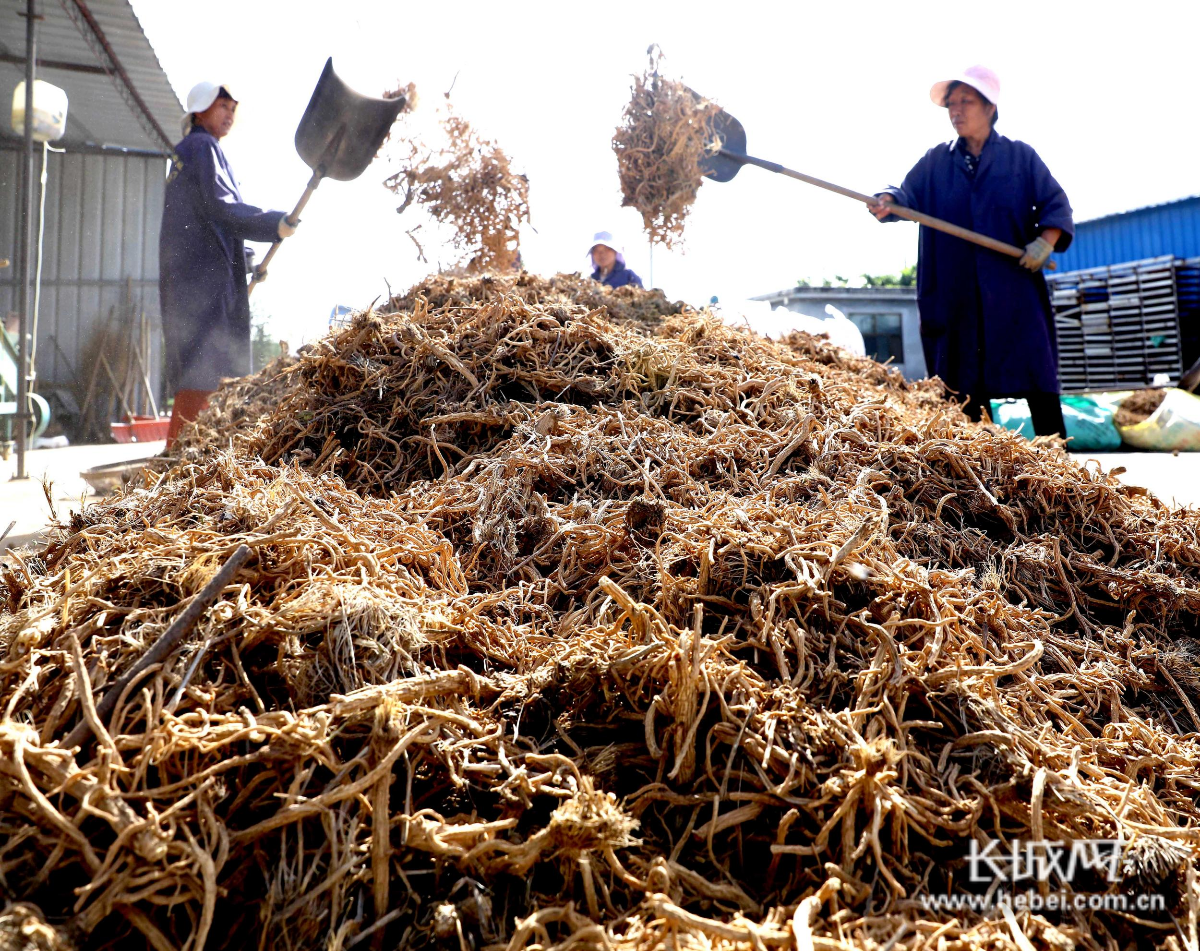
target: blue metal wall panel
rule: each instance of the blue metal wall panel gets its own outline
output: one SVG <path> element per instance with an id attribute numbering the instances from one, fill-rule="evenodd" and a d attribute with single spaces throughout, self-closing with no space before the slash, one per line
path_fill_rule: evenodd
<path id="1" fill-rule="evenodd" d="M 1070 271 L 1142 260 L 1168 254 L 1183 258 L 1200 256 L 1200 196 L 1078 223 L 1075 240 L 1067 252 L 1055 256 L 1059 271 Z"/>

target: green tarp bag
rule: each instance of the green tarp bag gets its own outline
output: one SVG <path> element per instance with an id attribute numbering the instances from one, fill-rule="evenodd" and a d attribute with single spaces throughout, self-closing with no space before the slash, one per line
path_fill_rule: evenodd
<path id="1" fill-rule="evenodd" d="M 1113 422 L 1113 409 L 1088 396 L 1068 395 L 1060 398 L 1067 435 L 1070 439 L 1068 450 L 1074 452 L 1097 452 L 1116 451 L 1121 447 L 1122 439 Z M 1035 436 L 1026 400 L 992 400 L 992 417 L 997 424 L 1019 433 L 1031 441 Z"/>

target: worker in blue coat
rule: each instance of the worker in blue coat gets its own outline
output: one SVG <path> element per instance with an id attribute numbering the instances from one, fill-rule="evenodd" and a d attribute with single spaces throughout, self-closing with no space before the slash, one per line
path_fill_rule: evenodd
<path id="1" fill-rule="evenodd" d="M 631 285 L 639 287 L 643 286 L 641 278 L 627 266 L 621 245 L 609 230 L 594 233 L 589 255 L 593 268 L 592 279 L 613 288 Z"/>
<path id="2" fill-rule="evenodd" d="M 296 230 L 283 211 L 266 211 L 243 202 L 238 184 L 219 142 L 231 130 L 238 104 L 224 85 L 206 82 L 196 85 L 189 94 L 182 128 L 185 137 L 176 145 L 166 188 L 160 236 L 160 295 L 169 391 L 175 395 L 167 447 L 171 446 L 184 422 L 195 419 L 223 378 L 241 376 L 250 372 L 251 334 L 248 289 L 249 262 L 245 241 L 268 243 L 288 237 Z"/>
<path id="3" fill-rule="evenodd" d="M 917 283 L 922 342 L 929 374 L 940 376 L 952 390 L 967 398 L 964 410 L 977 421 L 992 398 L 1026 398 L 1037 435 L 1065 434 L 1059 395 L 1057 342 L 1047 286 L 1041 270 L 1052 252 L 1067 250 L 1075 231 L 1068 197 L 1032 147 L 997 134 L 999 80 L 991 70 L 977 66 L 932 87 L 931 99 L 947 109 L 958 138 L 929 150 L 908 173 L 901 186 L 885 189 L 870 210 L 881 221 L 900 220 L 887 207 L 894 202 L 1026 249 L 1019 261 L 925 226 L 920 227 Z"/>

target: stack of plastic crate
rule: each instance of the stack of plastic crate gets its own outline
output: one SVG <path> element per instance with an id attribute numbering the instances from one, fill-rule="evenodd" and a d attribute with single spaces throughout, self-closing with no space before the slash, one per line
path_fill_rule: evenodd
<path id="1" fill-rule="evenodd" d="M 1152 259 L 1053 275 L 1048 278 L 1054 310 L 1060 357 L 1060 381 L 1064 392 L 1132 388 L 1176 382 L 1181 372 L 1181 346 L 1176 258 L 1166 256 Z"/>

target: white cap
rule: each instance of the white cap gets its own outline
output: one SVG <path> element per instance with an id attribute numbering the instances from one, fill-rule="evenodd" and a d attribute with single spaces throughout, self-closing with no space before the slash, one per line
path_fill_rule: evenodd
<path id="1" fill-rule="evenodd" d="M 619 265 L 623 267 L 626 265 L 623 245 L 611 231 L 599 231 L 594 233 L 592 240 L 588 247 L 587 253 L 590 261 L 591 252 L 596 246 L 601 245 L 608 247 L 616 253 L 616 258 Z"/>
<path id="2" fill-rule="evenodd" d="M 999 105 L 1000 82 L 996 73 L 987 67 L 976 65 L 967 68 L 953 78 L 935 83 L 930 90 L 930 97 L 934 104 L 944 107 L 947 90 L 952 82 L 957 81 L 972 87 L 994 105 Z"/>
<path id="3" fill-rule="evenodd" d="M 197 84 L 189 91 L 186 104 L 186 112 L 181 121 L 182 134 L 187 135 L 191 128 L 194 115 L 203 112 L 213 105 L 219 96 L 222 90 L 233 99 L 226 84 L 203 81 Z"/>

